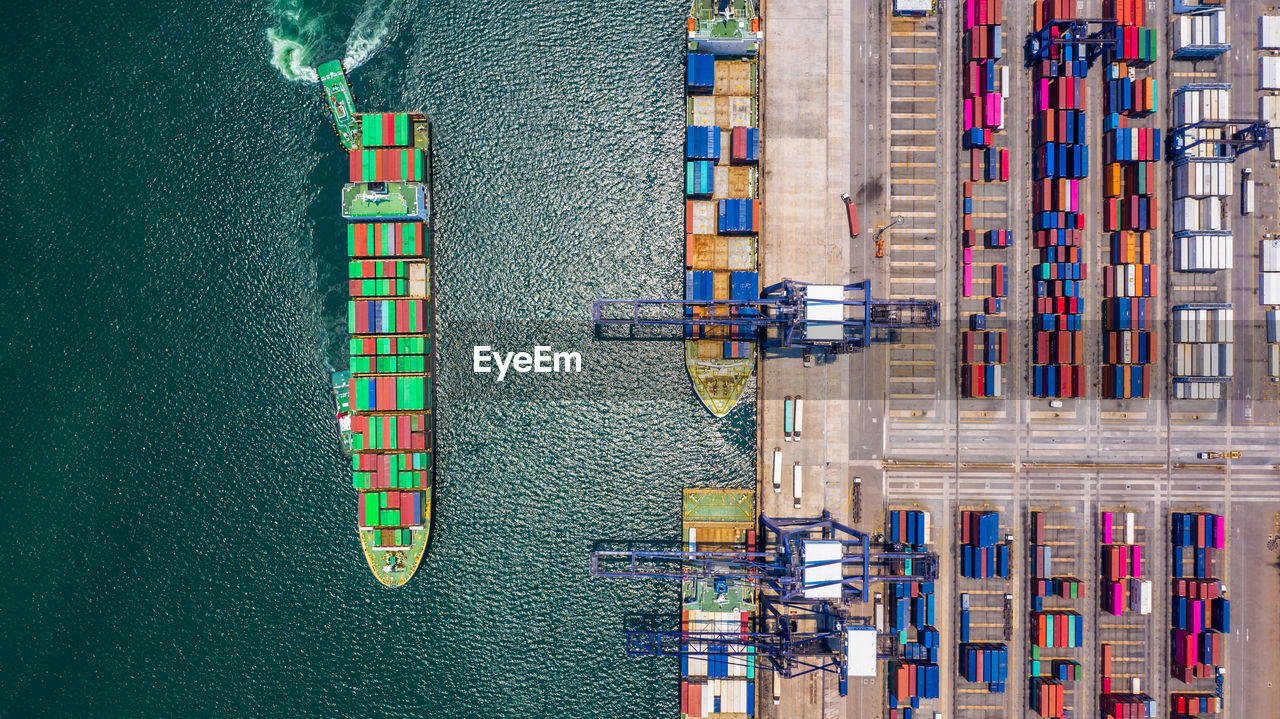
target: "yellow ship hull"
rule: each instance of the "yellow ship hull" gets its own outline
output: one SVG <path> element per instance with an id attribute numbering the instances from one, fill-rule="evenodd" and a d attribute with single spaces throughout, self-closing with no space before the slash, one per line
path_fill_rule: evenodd
<path id="1" fill-rule="evenodd" d="M 737 359 L 703 358 L 699 356 L 699 345 L 703 342 L 722 343 L 711 340 L 685 341 L 685 357 L 686 365 L 695 393 L 710 412 L 717 418 L 727 415 L 736 405 L 745 391 L 750 377 L 755 367 L 755 349 L 753 345 L 750 357 Z"/>
<path id="2" fill-rule="evenodd" d="M 424 508 L 425 528 L 411 530 L 412 540 L 408 548 L 398 549 L 374 548 L 373 543 L 373 535 L 376 530 L 368 529 L 358 530 L 364 555 L 371 571 L 382 585 L 392 588 L 402 586 L 413 577 L 426 552 L 430 533 L 429 509 Z"/>

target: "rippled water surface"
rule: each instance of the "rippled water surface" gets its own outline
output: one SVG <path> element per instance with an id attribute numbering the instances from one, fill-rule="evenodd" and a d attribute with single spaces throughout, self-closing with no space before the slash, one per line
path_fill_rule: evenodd
<path id="1" fill-rule="evenodd" d="M 595 538 L 676 537 L 681 486 L 750 484 L 754 420 L 745 405 L 716 423 L 690 393 L 677 342 L 600 341 L 585 321 L 593 297 L 680 294 L 683 2 L 646 0 L 619 5 L 588 2 L 249 3 L 35 3 L 10 10 L 0 65 L 4 247 L 0 317 L 4 463 L 0 606 L 0 716 L 168 716 L 662 717 L 679 711 L 674 662 L 625 658 L 620 631 L 625 614 L 675 609 L 675 586 L 588 580 L 586 551 Z M 363 109 L 421 108 L 434 120 L 440 349 L 438 513 L 430 556 L 409 587 L 385 590 L 369 575 L 354 535 L 354 498 L 331 418 L 325 368 L 344 361 L 345 246 L 336 200 L 346 166 L 315 86 L 303 79 L 310 64 L 335 54 L 364 61 L 351 78 Z M 475 343 L 516 350 L 543 343 L 584 353 L 581 376 L 476 378 L 468 370 Z"/>

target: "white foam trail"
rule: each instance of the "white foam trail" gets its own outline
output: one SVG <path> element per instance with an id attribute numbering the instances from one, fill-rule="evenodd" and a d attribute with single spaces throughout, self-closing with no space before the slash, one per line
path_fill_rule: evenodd
<path id="1" fill-rule="evenodd" d="M 285 78 L 295 81 L 319 82 L 315 68 L 308 65 L 310 50 L 302 43 L 292 39 L 284 37 L 276 30 L 272 29 L 267 32 L 271 47 L 272 63 L 282 74 Z"/>
<path id="2" fill-rule="evenodd" d="M 394 11 L 394 3 L 389 0 L 367 0 L 356 19 L 346 41 L 346 51 L 343 63 L 347 70 L 351 70 L 363 64 L 379 50 L 386 42 L 390 33 Z"/>

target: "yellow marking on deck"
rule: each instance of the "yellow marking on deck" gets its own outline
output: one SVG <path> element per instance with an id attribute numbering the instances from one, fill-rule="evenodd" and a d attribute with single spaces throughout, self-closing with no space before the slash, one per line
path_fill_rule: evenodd
<path id="1" fill-rule="evenodd" d="M 891 195 L 890 200 L 915 201 L 937 201 L 937 195 Z"/>
<path id="2" fill-rule="evenodd" d="M 889 399 L 935 399 L 935 394 L 906 393 L 889 393 Z M 943 463 L 939 463 L 938 466 L 950 466 L 950 464 Z"/>
<path id="3" fill-rule="evenodd" d="M 890 31 L 890 37 L 936 37 L 938 33 L 934 32 L 912 31 Z"/>
<path id="4" fill-rule="evenodd" d="M 936 217 L 936 212 L 928 211 L 902 211 L 900 212 L 894 212 L 893 214 L 905 217 Z"/>
<path id="5" fill-rule="evenodd" d="M 890 168 L 936 168 L 938 163 L 905 162 L 890 162 Z"/>
<path id="6" fill-rule="evenodd" d="M 1216 72 L 1198 71 L 1180 71 L 1171 73 L 1174 78 L 1214 78 L 1218 76 Z"/>
<path id="7" fill-rule="evenodd" d="M 890 69 L 913 70 L 919 70 L 936 69 L 938 64 L 900 64 L 890 62 Z"/>
<path id="8" fill-rule="evenodd" d="M 978 213 L 972 213 L 974 217 L 985 218 L 1007 218 L 1007 213 L 1002 212 L 998 213 L 986 212 L 980 212 Z"/>
<path id="9" fill-rule="evenodd" d="M 937 263 L 934 261 L 890 261 L 889 264 L 892 267 L 936 267 Z"/>
<path id="10" fill-rule="evenodd" d="M 903 152 L 936 152 L 937 148 L 936 146 L 923 145 L 890 145 L 889 149 L 892 151 Z"/>
<path id="11" fill-rule="evenodd" d="M 936 86 L 937 82 L 934 80 L 889 80 L 889 86 L 919 87 Z"/>
<path id="12" fill-rule="evenodd" d="M 936 178 L 902 178 L 900 179 L 893 179 L 890 184 L 936 184 Z"/>

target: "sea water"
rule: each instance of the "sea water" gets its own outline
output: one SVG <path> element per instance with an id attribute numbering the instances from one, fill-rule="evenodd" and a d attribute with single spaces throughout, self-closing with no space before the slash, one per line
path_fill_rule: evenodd
<path id="1" fill-rule="evenodd" d="M 10 9 L 0 77 L 5 255 L 0 310 L 4 466 L 0 604 L 0 716 L 166 716 L 669 717 L 679 712 L 676 662 L 625 657 L 623 629 L 638 618 L 675 627 L 679 590 L 670 583 L 589 579 L 588 552 L 597 539 L 677 539 L 682 486 L 751 486 L 754 426 L 750 393 L 725 420 L 715 421 L 691 394 L 679 342 L 599 338 L 587 320 L 595 297 L 679 297 L 682 291 L 683 2 L 444 2 L 250 3 L 230 2 L 35 4 Z M 361 110 L 421 109 L 432 118 L 439 362 L 436 518 L 430 554 L 406 588 L 386 590 L 372 577 L 356 542 L 354 491 L 338 443 L 326 371 L 345 362 L 345 240 L 337 203 L 346 163 L 310 74 L 328 57 L 344 57 Z M 518 349 L 543 345 L 582 354 L 581 373 L 511 374 L 501 383 L 471 370 L 476 345 Z"/>

